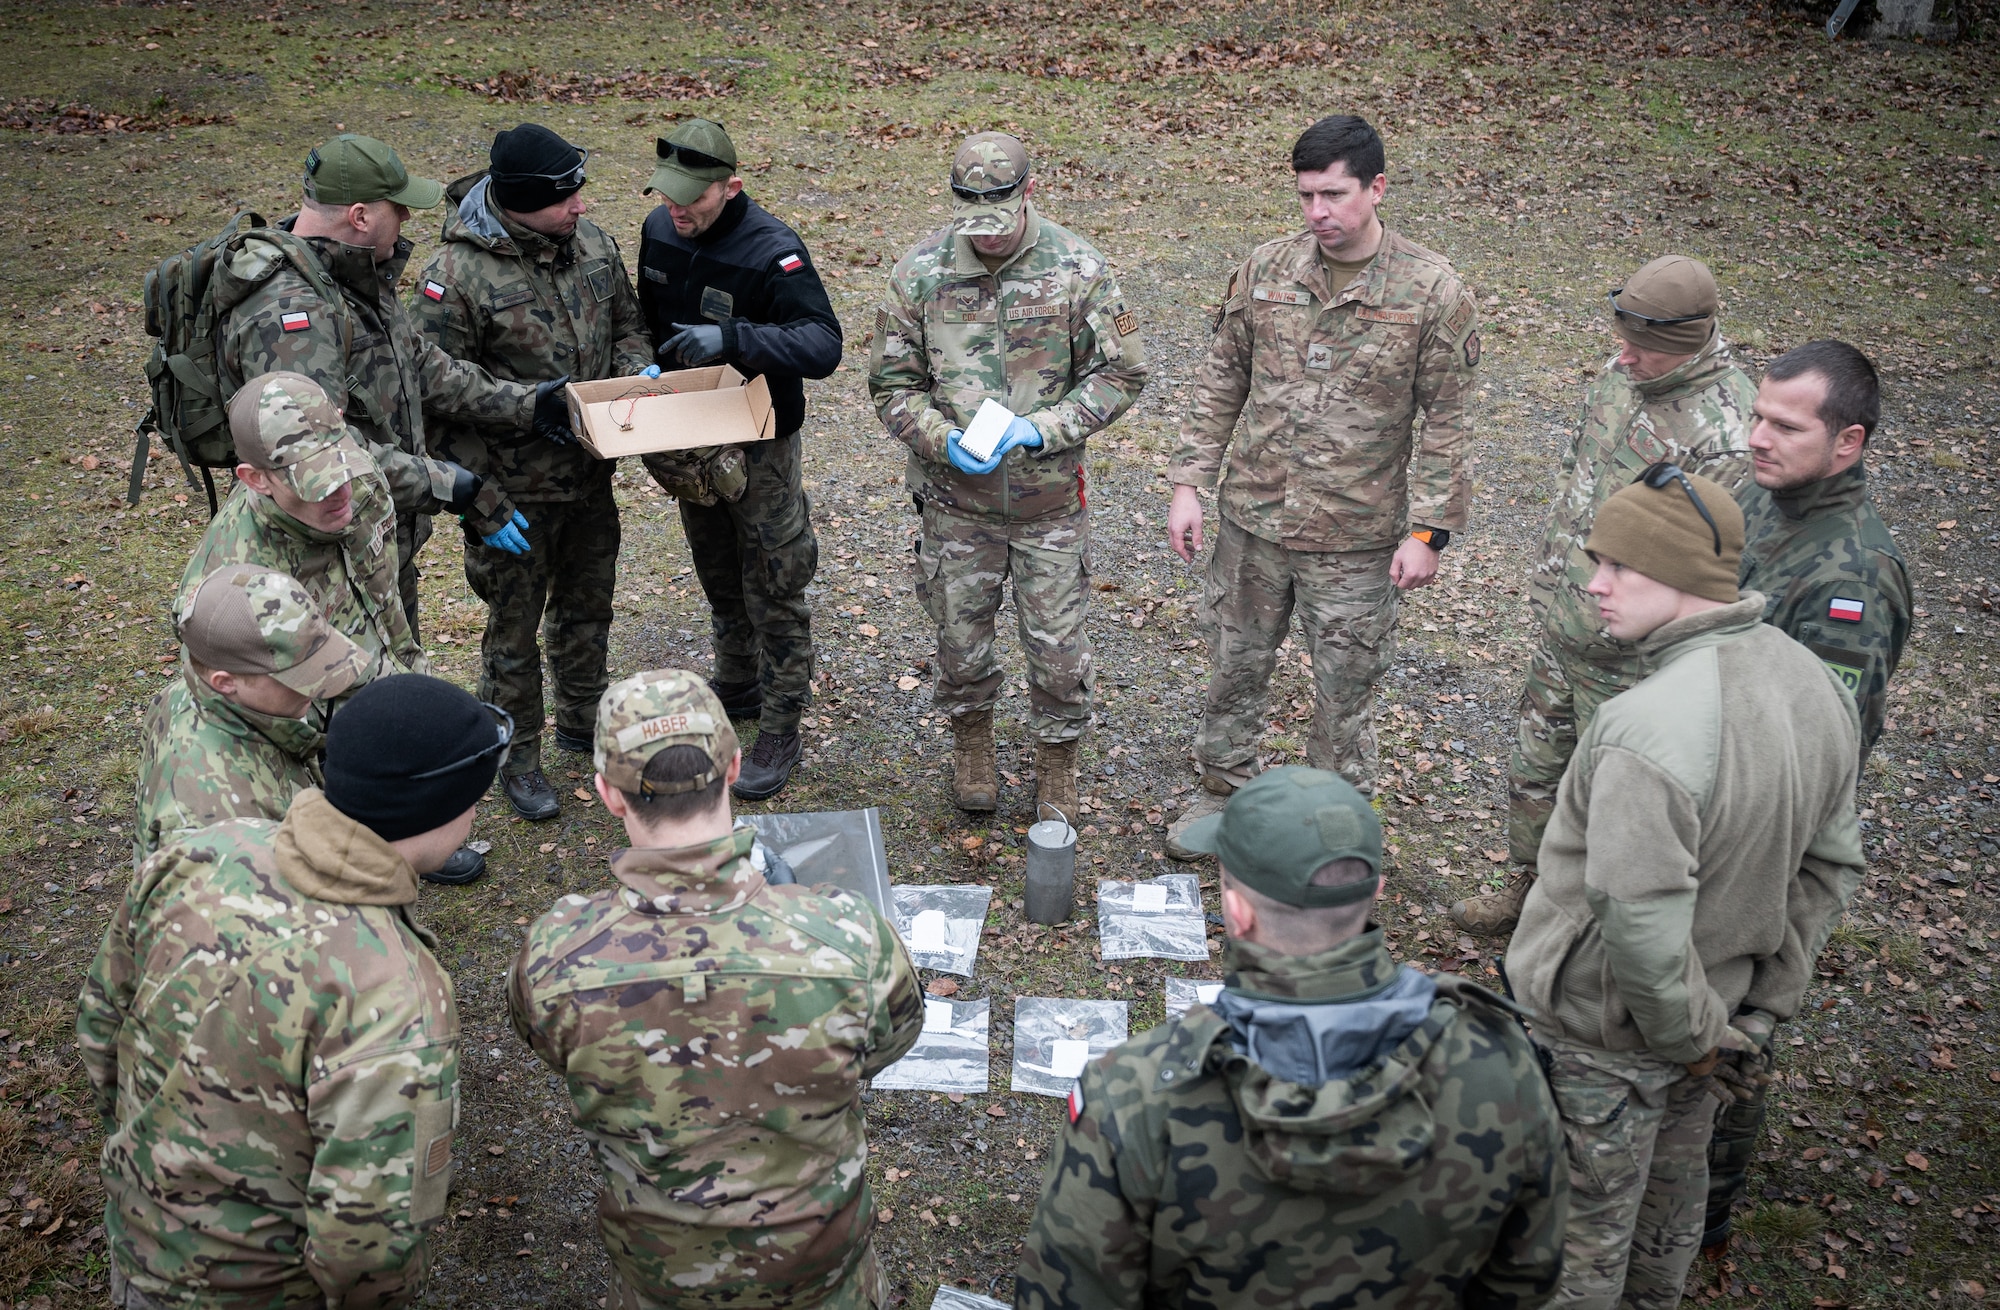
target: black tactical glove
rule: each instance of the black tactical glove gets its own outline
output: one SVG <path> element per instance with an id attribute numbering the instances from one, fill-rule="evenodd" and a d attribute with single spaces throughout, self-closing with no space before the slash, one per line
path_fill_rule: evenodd
<path id="1" fill-rule="evenodd" d="M 453 480 L 447 507 L 451 512 L 463 514 L 470 508 L 483 484 L 483 478 L 465 467 L 446 461 L 440 461 L 453 471 Z"/>
<path id="2" fill-rule="evenodd" d="M 569 409 L 564 389 L 570 379 L 568 374 L 537 384 L 532 428 L 535 435 L 559 445 L 573 444 L 575 440 L 569 421 Z"/>

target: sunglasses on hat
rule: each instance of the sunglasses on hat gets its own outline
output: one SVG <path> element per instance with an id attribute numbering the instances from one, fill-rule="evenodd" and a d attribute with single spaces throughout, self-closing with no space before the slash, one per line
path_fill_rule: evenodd
<path id="1" fill-rule="evenodd" d="M 1024 178 L 1004 185 L 985 189 L 977 189 L 955 182 L 951 184 L 952 193 L 960 200 L 972 203 L 993 203 L 1007 199 L 1023 184 Z"/>
<path id="2" fill-rule="evenodd" d="M 538 180 L 550 182 L 559 190 L 579 190 L 587 181 L 585 169 L 589 153 L 587 149 L 578 148 L 579 159 L 574 167 L 559 174 L 521 173 L 493 173 L 496 178 L 508 181 L 521 181 Z"/>
<path id="3" fill-rule="evenodd" d="M 730 162 L 691 148 L 659 137 L 656 141 L 656 154 L 661 160 L 671 161 L 677 158 L 684 167 L 698 170 L 721 169 L 734 169 L 735 165 Z"/>
<path id="4" fill-rule="evenodd" d="M 1713 311 L 1668 318 L 1654 317 L 1620 307 L 1616 299 L 1626 289 L 1622 286 L 1609 290 L 1607 297 L 1615 318 L 1619 320 L 1630 320 L 1650 326 L 1670 326 L 1706 320 L 1713 316 Z"/>
<path id="5" fill-rule="evenodd" d="M 425 780 L 454 772 L 482 759 L 488 755 L 498 752 L 496 767 L 503 767 L 509 757 L 515 730 L 514 721 L 509 713 L 497 705 L 489 702 L 479 702 L 494 718 L 497 731 L 497 741 L 449 764 L 409 776 L 411 781 Z"/>
<path id="6" fill-rule="evenodd" d="M 1721 539 L 1718 525 L 1699 497 L 1684 471 L 1671 461 L 1652 464 L 1634 480 L 1650 489 L 1661 489 L 1671 482 L 1677 482 L 1701 517 L 1711 530 L 1714 542 L 1714 554 L 1719 557 L 1721 553 Z"/>

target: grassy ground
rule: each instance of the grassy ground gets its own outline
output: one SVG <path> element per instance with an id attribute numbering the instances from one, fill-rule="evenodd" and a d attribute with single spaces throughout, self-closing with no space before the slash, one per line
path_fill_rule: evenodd
<path id="1" fill-rule="evenodd" d="M 1992 980 L 1996 846 L 1994 485 L 1999 84 L 1990 47 L 1829 45 L 1810 22 L 1751 5 L 1247 4 L 1043 3 L 716 6 L 435 3 L 60 5 L 0 2 L 0 180 L 12 200 L 0 247 L 0 868 L 0 1295 L 30 1306 L 98 1303 L 104 1263 L 94 1125 L 68 1036 L 78 982 L 126 876 L 136 723 L 175 658 L 164 606 L 205 515 L 176 470 L 156 465 L 138 509 L 120 500 L 144 392 L 139 282 L 152 261 L 209 233 L 238 205 L 289 213 L 306 149 L 343 126 L 388 138 L 416 170 L 447 179 L 478 167 L 494 130 L 537 118 L 591 147 L 594 216 L 633 250 L 655 130 L 690 111 L 723 118 L 744 152 L 749 189 L 811 243 L 848 331 L 849 363 L 812 393 L 806 449 L 824 568 L 815 591 L 822 655 L 806 765 L 780 804 L 795 809 L 880 805 L 897 880 L 986 882 L 997 890 L 977 973 L 958 994 L 994 997 L 992 1093 L 962 1100 L 887 1091 L 868 1100 L 883 1252 L 900 1296 L 921 1307 L 941 1281 L 1004 1297 L 1057 1119 L 1055 1102 L 1006 1093 L 1014 996 L 1126 998 L 1135 1031 L 1161 1019 L 1162 975 L 1217 968 L 1099 960 L 1091 913 L 1055 932 L 1023 924 L 1020 843 L 1032 797 L 1018 681 L 1004 709 L 1006 796 L 996 821 L 972 825 L 945 800 L 947 743 L 924 695 L 931 647 L 901 564 L 913 526 L 898 456 L 864 402 L 865 337 L 885 266 L 943 218 L 945 162 L 962 132 L 999 125 L 1021 132 L 1038 157 L 1045 213 L 1093 237 L 1114 261 L 1156 363 L 1136 410 L 1092 444 L 1102 713 L 1086 745 L 1085 873 L 1157 871 L 1165 819 L 1193 782 L 1187 751 L 1206 671 L 1193 611 L 1198 576 L 1164 549 L 1165 458 L 1226 272 L 1254 243 L 1294 228 L 1286 149 L 1316 115 L 1363 112 L 1389 139 L 1391 222 L 1451 258 L 1480 294 L 1485 325 L 1476 525 L 1446 554 L 1441 586 L 1412 597 L 1380 705 L 1394 869 L 1384 919 L 1404 957 L 1487 976 L 1490 961 L 1442 920 L 1443 905 L 1497 875 L 1508 716 L 1528 647 L 1521 584 L 1581 382 L 1609 351 L 1600 297 L 1646 258 L 1676 250 L 1706 258 L 1725 289 L 1725 328 L 1755 362 L 1813 335 L 1852 339 L 1884 365 L 1889 405 L 1871 456 L 1878 499 L 1913 565 L 1921 605 L 1887 734 L 1863 781 L 1872 876 L 1785 1043 L 1784 1076 L 1739 1242 L 1724 1264 L 1698 1264 L 1691 1290 L 1716 1305 L 1973 1305 L 1996 1283 L 2000 1198 Z M 432 1303 L 595 1306 L 603 1288 L 590 1167 L 553 1081 L 506 1032 L 500 981 L 522 927 L 560 890 L 599 886 L 615 827 L 582 799 L 532 830 L 489 804 L 479 823 L 495 872 L 473 890 L 424 893 L 465 1012 L 466 1167 L 438 1245 Z M 628 473 L 615 668 L 704 663 L 706 624 L 671 505 Z M 425 556 L 425 628 L 445 672 L 471 681 L 481 620 L 447 533 Z M 1271 749 L 1301 752 L 1310 691 L 1294 659 L 1274 687 Z M 588 784 L 582 763 L 554 756 L 559 790 Z"/>

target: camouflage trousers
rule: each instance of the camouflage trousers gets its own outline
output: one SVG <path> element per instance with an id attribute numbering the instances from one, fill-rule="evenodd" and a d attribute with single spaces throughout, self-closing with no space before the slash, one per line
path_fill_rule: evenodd
<path id="1" fill-rule="evenodd" d="M 727 1289 L 716 1296 L 703 1296 L 698 1288 L 667 1288 L 664 1278 L 658 1286 L 641 1283 L 615 1258 L 611 1260 L 608 1293 L 604 1302 L 606 1310 L 687 1310 L 707 1306 L 783 1307 L 787 1310 L 875 1310 L 888 1304 L 888 1291 L 871 1238 L 841 1285 L 813 1300 L 793 1290 L 761 1287 L 747 1293 L 742 1282 L 727 1283 Z"/>
<path id="2" fill-rule="evenodd" d="M 432 534 L 432 517 L 427 514 L 406 514 L 400 511 L 395 515 L 399 594 L 413 638 L 421 645 L 419 622 L 419 576 L 417 556 Z"/>
<path id="3" fill-rule="evenodd" d="M 1733 1100 L 1718 1107 L 1708 1156 L 1709 1180 L 1702 1244 L 1705 1248 L 1728 1240 L 1734 1206 L 1747 1190 L 1747 1171 L 1755 1157 L 1758 1140 L 1762 1135 L 1768 1101 L 1768 1085 L 1759 1085 L 1749 1101 Z M 1772 1048 L 1757 1054 L 1723 1054 L 1722 1059 L 1736 1059 L 1747 1072 L 1760 1069 L 1768 1074 L 1774 1064 Z"/>
<path id="4" fill-rule="evenodd" d="M 761 682 L 763 696 L 760 730 L 775 733 L 794 732 L 809 700 L 814 663 L 810 603 L 805 594 L 817 571 L 818 549 L 802 478 L 800 436 L 796 433 L 745 446 L 747 485 L 740 499 L 704 506 L 682 499 L 678 507 L 695 570 L 710 606 L 716 682 L 728 683 Z"/>
<path id="5" fill-rule="evenodd" d="M 1028 668 L 1030 730 L 1039 742 L 1074 741 L 1089 723 L 1094 687 L 1092 652 L 1085 626 L 1089 602 L 1089 509 L 1028 522 L 977 519 L 922 505 L 922 529 L 913 557 L 915 593 L 937 630 L 937 671 L 932 702 L 955 717 L 993 707 L 1006 679 L 995 652 L 996 621 L 1006 581 L 1012 580 L 1019 635 Z"/>
<path id="6" fill-rule="evenodd" d="M 1519 706 L 1519 727 L 1509 763 L 1507 835 L 1512 862 L 1531 868 L 1537 864 L 1540 842 L 1552 815 L 1561 778 L 1575 749 L 1579 735 L 1605 701 L 1636 684 L 1647 672 L 1637 653 L 1618 663 L 1601 663 L 1581 656 L 1545 636 L 1531 659 Z"/>
<path id="7" fill-rule="evenodd" d="M 1600 1309 L 1669 1310 L 1678 1305 L 1689 1268 L 1699 1248 L 1708 1181 L 1708 1146 L 1715 1119 L 1711 1079 L 1691 1077 L 1683 1065 L 1646 1052 L 1609 1052 L 1566 1041 L 1537 1036 L 1564 1131 L 1571 1185 L 1561 1284 L 1552 1305 Z"/>
<path id="8" fill-rule="evenodd" d="M 1206 575 L 1203 620 L 1209 642 L 1211 674 L 1194 752 L 1204 774 L 1225 775 L 1233 786 L 1256 770 L 1257 747 L 1266 724 L 1268 693 L 1279 649 L 1297 609 L 1310 658 L 1315 690 L 1313 726 L 1307 742 L 1307 760 L 1311 766 L 1338 772 L 1365 795 L 1372 795 L 1378 759 L 1372 704 L 1375 681 L 1392 664 L 1399 593 L 1388 577 L 1394 548 L 1349 552 L 1292 550 L 1255 536 L 1223 516 Z"/>
<path id="9" fill-rule="evenodd" d="M 565 733 L 589 740 L 594 733 L 598 702 L 608 684 L 607 658 L 621 530 L 617 506 L 608 482 L 577 501 L 526 503 L 519 510 L 528 521 L 529 552 L 519 557 L 484 544 L 470 527 L 465 530 L 465 571 L 468 584 L 487 606 L 478 694 L 513 715 L 517 731 L 504 771 L 515 777 L 542 767 L 540 743 L 545 723 L 543 645 L 554 694 L 556 725 Z"/>

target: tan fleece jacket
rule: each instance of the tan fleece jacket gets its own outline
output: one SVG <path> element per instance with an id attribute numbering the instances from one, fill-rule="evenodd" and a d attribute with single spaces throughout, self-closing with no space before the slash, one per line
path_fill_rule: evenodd
<path id="1" fill-rule="evenodd" d="M 1797 1012 L 1817 955 L 1861 881 L 1863 859 L 1853 799 L 1860 729 L 1853 701 L 1817 658 L 1782 632 L 1761 622 L 1765 597 L 1746 591 L 1737 603 L 1667 623 L 1640 644 L 1659 670 L 1605 705 L 1577 744 L 1540 851 L 1539 874 L 1506 957 L 1507 977 L 1541 1033 L 1612 1051 L 1646 1049 L 1671 1060 L 1696 1063 L 1716 1047 L 1738 1008 L 1760 1008 L 1783 1020 Z"/>

